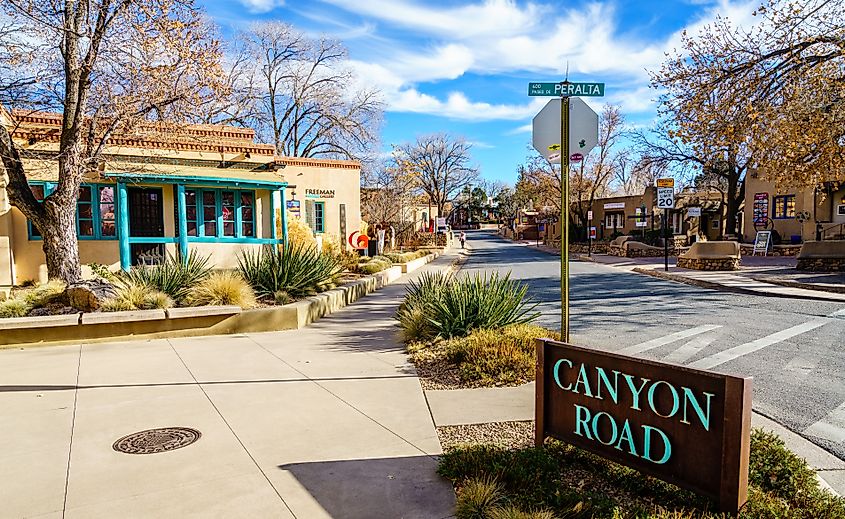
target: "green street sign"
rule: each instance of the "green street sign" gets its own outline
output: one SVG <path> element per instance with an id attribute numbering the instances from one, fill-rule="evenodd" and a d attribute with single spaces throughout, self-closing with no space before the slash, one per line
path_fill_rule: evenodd
<path id="1" fill-rule="evenodd" d="M 604 96 L 605 88 L 605 83 L 584 83 L 562 82 L 557 83 L 543 82 L 531 82 L 528 87 L 528 96 L 589 96 L 593 97 Z"/>

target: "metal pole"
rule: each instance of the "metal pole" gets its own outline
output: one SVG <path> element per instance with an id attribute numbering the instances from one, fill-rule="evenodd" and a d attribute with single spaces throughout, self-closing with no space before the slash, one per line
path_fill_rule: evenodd
<path id="1" fill-rule="evenodd" d="M 569 146 L 569 111 L 570 101 L 569 97 L 563 96 L 561 104 L 561 180 L 562 184 L 561 197 L 562 224 L 561 235 L 561 303 L 562 307 L 561 326 L 561 340 L 568 343 L 570 338 L 569 315 L 569 247 L 569 157 L 570 153 Z"/>
<path id="2" fill-rule="evenodd" d="M 668 236 L 667 227 L 667 221 L 668 209 L 664 209 L 662 217 L 663 223 L 663 230 L 664 252 L 664 270 L 668 273 L 668 241 L 667 234 Z"/>

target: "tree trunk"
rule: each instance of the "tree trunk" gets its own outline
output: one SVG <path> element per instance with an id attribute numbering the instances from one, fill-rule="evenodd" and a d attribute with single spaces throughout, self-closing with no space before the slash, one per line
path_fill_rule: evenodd
<path id="1" fill-rule="evenodd" d="M 48 274 L 49 279 L 59 279 L 67 283 L 78 281 L 81 277 L 81 270 L 76 228 L 76 204 L 53 204 L 45 202 L 46 217 L 39 222 L 37 226 L 42 235 L 43 240 L 42 247 L 45 255 Z"/>
<path id="2" fill-rule="evenodd" d="M 735 234 L 737 225 L 737 214 L 744 197 L 744 186 L 741 185 L 739 173 L 731 175 L 728 179 L 726 209 L 725 227 L 722 234 Z"/>

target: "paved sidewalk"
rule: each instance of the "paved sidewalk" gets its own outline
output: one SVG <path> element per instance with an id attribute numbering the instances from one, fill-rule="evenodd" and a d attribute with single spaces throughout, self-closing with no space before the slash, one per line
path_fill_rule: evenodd
<path id="1" fill-rule="evenodd" d="M 535 386 L 533 382 L 515 387 L 484 388 L 457 390 L 429 390 L 425 392 L 436 426 L 477 424 L 506 421 L 529 421 L 534 419 Z M 840 495 L 845 495 L 845 462 L 818 446 L 755 411 L 752 415 L 752 426 L 762 428 L 774 432 L 784 440 L 788 448 L 806 460 L 818 473 L 823 485 Z"/>
<path id="2" fill-rule="evenodd" d="M 0 442 L 4 447 L 0 454 L 0 517 L 206 517 L 352 518 L 397 517 L 426 519 L 452 517 L 455 498 L 450 484 L 435 473 L 440 444 L 419 381 L 396 337 L 392 316 L 404 293 L 406 280 L 390 285 L 307 328 L 297 331 L 10 350 L 0 351 Z M 111 445 L 122 436 L 153 427 L 192 427 L 203 434 L 195 444 L 162 454 L 132 455 L 115 452 Z M 448 254 L 420 271 L 446 268 L 456 255 Z"/>

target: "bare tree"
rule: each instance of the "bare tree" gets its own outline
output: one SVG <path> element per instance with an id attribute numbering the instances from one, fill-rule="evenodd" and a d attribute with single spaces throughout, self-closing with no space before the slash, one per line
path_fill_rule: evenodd
<path id="1" fill-rule="evenodd" d="M 287 23 L 271 21 L 254 24 L 241 35 L 245 51 L 254 65 L 248 82 L 253 87 L 243 95 L 252 96 L 258 129 L 275 144 L 278 153 L 288 156 L 339 158 L 361 158 L 377 141 L 384 106 L 378 89 L 357 87 L 358 81 L 352 69 L 346 64 L 347 50 L 341 42 L 325 38 L 309 38 Z M 237 66 L 247 66 L 235 60 Z"/>
<path id="2" fill-rule="evenodd" d="M 417 176 L 409 166 L 407 162 L 395 157 L 375 168 L 370 168 L 362 179 L 362 216 L 366 222 L 384 224 L 389 223 L 398 224 L 402 233 L 404 229 L 406 210 L 411 204 L 413 200 L 419 193 Z"/>
<path id="3" fill-rule="evenodd" d="M 99 170 L 103 151 L 111 136 L 117 131 L 156 131 L 160 124 L 141 125 L 140 122 L 179 120 L 188 113 L 194 113 L 217 88 L 219 49 L 210 25 L 191 0 L 70 0 L 60 3 L 50 0 L 6 0 L 2 8 L 12 29 L 0 32 L 1 47 L 18 49 L 16 53 L 2 53 L 0 103 L 10 108 L 13 122 L 17 111 L 51 110 L 62 111 L 62 125 L 58 141 L 58 180 L 56 189 L 39 203 L 28 186 L 25 159 L 28 153 L 11 138 L 15 131 L 0 124 L 0 156 L 8 181 L 6 188 L 11 202 L 24 213 L 41 233 L 49 277 L 72 282 L 81 276 L 75 221 L 78 192 L 84 173 Z M 27 57 L 22 67 L 14 66 L 15 55 Z"/>
<path id="4" fill-rule="evenodd" d="M 446 204 L 478 177 L 478 169 L 471 164 L 470 150 L 472 146 L 463 137 L 454 137 L 445 133 L 441 133 L 418 137 L 416 142 L 395 146 L 394 154 L 401 160 L 407 161 L 412 167 L 420 188 L 437 208 L 439 215 L 446 217 Z"/>

